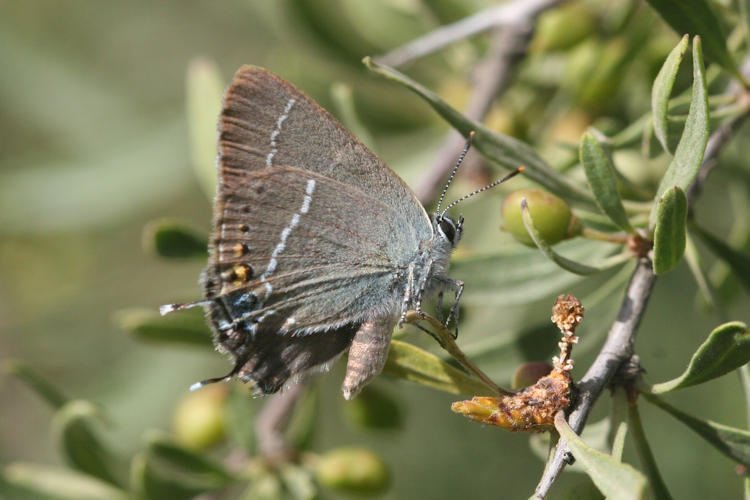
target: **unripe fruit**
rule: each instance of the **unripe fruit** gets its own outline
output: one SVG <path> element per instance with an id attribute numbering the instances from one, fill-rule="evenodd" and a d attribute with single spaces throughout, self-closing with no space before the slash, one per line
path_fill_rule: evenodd
<path id="1" fill-rule="evenodd" d="M 521 208 L 521 198 L 526 198 L 529 210 L 535 226 L 544 240 L 551 245 L 576 235 L 580 232 L 580 225 L 565 201 L 558 197 L 548 192 L 536 189 L 525 189 L 516 191 L 507 196 L 502 206 L 503 222 L 503 229 L 508 232 L 519 242 L 533 247 L 534 243 L 524 226 Z"/>
<path id="2" fill-rule="evenodd" d="M 181 400 L 175 411 L 173 419 L 173 429 L 176 441 L 187 447 L 195 449 L 205 449 L 222 440 L 225 434 L 225 406 L 228 384 L 215 384 L 204 387 L 197 391 L 190 393 Z"/>
<path id="3" fill-rule="evenodd" d="M 315 468 L 316 478 L 321 485 L 331 489 L 353 494 L 368 495 L 380 493 L 386 490 L 389 483 L 389 475 L 387 467 L 379 457 L 369 450 L 363 448 L 349 447 L 344 447 L 332 450 L 321 456 Z"/>

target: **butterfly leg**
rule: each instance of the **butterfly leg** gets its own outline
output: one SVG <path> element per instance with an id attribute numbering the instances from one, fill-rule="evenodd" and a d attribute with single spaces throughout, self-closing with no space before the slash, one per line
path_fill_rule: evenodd
<path id="1" fill-rule="evenodd" d="M 459 312 L 459 304 L 464 288 L 464 282 L 460 280 L 454 280 L 450 279 L 452 280 L 448 280 L 454 290 L 455 296 L 453 305 L 452 305 L 447 319 L 445 323 L 446 326 L 450 324 L 452 318 L 453 319 L 455 327 L 453 335 L 454 338 L 457 338 L 458 334 Z"/>
<path id="2" fill-rule="evenodd" d="M 350 400 L 357 395 L 366 384 L 381 372 L 386 361 L 393 329 L 395 325 L 394 318 L 387 316 L 381 318 L 377 318 L 364 322 L 355 334 L 349 353 L 346 374 L 342 386 L 342 391 L 345 399 Z"/>
<path id="3" fill-rule="evenodd" d="M 438 292 L 436 309 L 437 319 L 442 323 L 444 322 L 443 309 L 443 292 L 442 290 Z"/>
<path id="4" fill-rule="evenodd" d="M 407 283 L 406 288 L 404 294 L 401 315 L 397 325 L 401 328 L 406 319 L 406 315 L 409 309 L 411 301 L 412 289 L 413 291 L 415 287 L 414 280 L 414 271 L 415 267 L 413 263 L 411 263 L 408 268 L 408 272 Z"/>
<path id="5" fill-rule="evenodd" d="M 422 318 L 424 315 L 422 308 L 422 302 L 425 292 L 430 273 L 434 264 L 434 259 L 429 259 L 426 264 L 426 267 L 423 273 L 422 273 L 416 286 L 416 294 L 414 308 L 419 314 Z"/>

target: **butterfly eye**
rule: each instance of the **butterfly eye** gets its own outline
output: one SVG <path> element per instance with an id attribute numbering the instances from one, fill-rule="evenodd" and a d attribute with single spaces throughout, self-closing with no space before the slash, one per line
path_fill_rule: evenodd
<path id="1" fill-rule="evenodd" d="M 456 232 L 456 228 L 454 222 L 450 219 L 446 217 L 441 217 L 438 221 L 438 225 L 440 230 L 448 241 L 453 245 L 455 242 Z"/>

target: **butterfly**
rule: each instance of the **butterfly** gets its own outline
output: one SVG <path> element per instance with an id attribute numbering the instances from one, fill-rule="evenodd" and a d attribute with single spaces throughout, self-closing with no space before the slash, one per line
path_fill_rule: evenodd
<path id="1" fill-rule="evenodd" d="M 244 66 L 238 70 L 226 91 L 218 126 L 218 180 L 208 264 L 201 277 L 204 299 L 195 303 L 163 305 L 161 313 L 202 304 L 218 350 L 230 357 L 235 366 L 228 375 L 197 383 L 193 388 L 234 377 L 250 384 L 256 393 L 269 394 L 313 371 L 327 369 L 337 357 L 349 350 L 348 362 L 342 390 L 346 400 L 355 396 L 384 367 L 393 330 L 409 310 L 421 311 L 422 301 L 428 292 L 452 291 L 456 297 L 446 323 L 457 321 L 458 302 L 465 284 L 447 276 L 450 254 L 461 238 L 463 219 L 453 220 L 442 211 L 429 216 L 407 184 L 318 104 L 285 80 L 260 67 Z"/>

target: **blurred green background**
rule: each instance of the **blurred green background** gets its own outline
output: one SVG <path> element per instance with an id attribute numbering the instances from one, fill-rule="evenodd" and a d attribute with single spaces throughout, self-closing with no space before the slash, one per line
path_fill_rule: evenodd
<path id="1" fill-rule="evenodd" d="M 352 87 L 357 113 L 372 134 L 374 149 L 412 185 L 432 160 L 448 129 L 418 98 L 368 73 L 359 62 L 363 56 L 380 54 L 434 28 L 493 4 L 484 0 L 304 0 L 64 2 L 0 2 L 0 352 L 3 358 L 22 358 L 69 394 L 101 403 L 113 424 L 107 432 L 118 451 L 134 453 L 147 429 L 170 429 L 173 409 L 194 381 L 226 372 L 227 362 L 210 350 L 139 343 L 114 324 L 118 310 L 198 298 L 197 278 L 204 261 L 162 261 L 142 250 L 142 229 L 150 220 L 163 216 L 182 219 L 207 233 L 211 216 L 210 201 L 195 175 L 191 162 L 185 99 L 186 73 L 198 56 L 216 63 L 225 83 L 242 63 L 267 67 L 292 82 L 334 113 L 330 85 L 340 81 Z M 493 111 L 491 125 L 533 143 L 552 164 L 563 165 L 571 154 L 558 141 L 576 142 L 586 125 L 594 121 L 617 130 L 649 110 L 650 83 L 677 37 L 640 2 L 572 2 L 582 24 L 568 29 L 581 36 L 550 50 L 542 39 L 518 71 L 520 75 Z M 314 448 L 321 451 L 340 445 L 362 444 L 380 453 L 391 467 L 394 482 L 387 498 L 527 498 L 544 466 L 529 450 L 529 437 L 478 426 L 450 412 L 448 404 L 458 398 L 386 377 L 375 383 L 399 402 L 405 419 L 401 429 L 375 433 L 358 428 L 342 416 L 343 400 L 337 390 L 344 372 L 339 364 L 323 381 L 323 400 Z M 472 282 L 467 282 L 466 320 L 459 341 L 469 354 L 484 341 L 503 346 L 475 360 L 503 385 L 521 360 L 551 358 L 558 338 L 548 321 L 549 309 L 556 294 L 576 292 L 587 308 L 574 375 L 580 378 L 614 319 L 628 270 L 582 281 L 560 270 L 560 284 L 553 293 L 526 295 L 535 283 L 499 301 L 471 299 Z M 695 348 L 719 322 L 696 298 L 696 285 L 684 265 L 659 279 L 636 346 L 651 382 L 676 377 Z M 664 477 L 677 498 L 737 498 L 741 488 L 732 463 L 658 410 L 643 404 L 642 414 Z M 0 377 L 0 461 L 59 462 L 49 426 L 52 411 L 19 382 Z M 487 48 L 486 36 L 454 45 L 407 68 L 410 74 L 460 108 L 468 92 L 469 70 Z M 670 397 L 681 409 L 730 425 L 746 428 L 744 406 L 737 378 L 730 376 Z M 723 158 L 731 174 L 717 171 L 696 209 L 698 220 L 718 234 L 730 230 L 733 208 L 725 187 L 728 179 L 748 178 L 746 129 Z M 462 253 L 518 252 L 518 245 L 500 231 L 500 190 L 464 205 L 466 232 Z M 627 159 L 636 178 L 666 165 L 659 159 L 641 160 L 637 144 Z M 750 321 L 747 296 L 729 302 L 730 319 Z M 569 473 L 554 490 L 558 496 L 589 481 L 582 475 Z M 462 179 L 452 191 L 458 195 L 476 186 L 471 179 Z M 605 396 L 592 417 L 595 421 L 610 410 Z M 427 336 L 409 333 L 406 339 L 430 347 Z M 638 9 L 636 17 L 623 18 L 629 10 Z M 687 71 L 681 87 L 690 85 Z"/>

